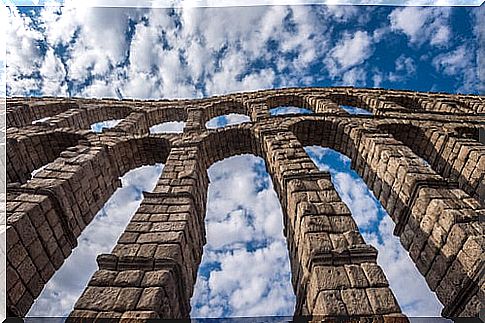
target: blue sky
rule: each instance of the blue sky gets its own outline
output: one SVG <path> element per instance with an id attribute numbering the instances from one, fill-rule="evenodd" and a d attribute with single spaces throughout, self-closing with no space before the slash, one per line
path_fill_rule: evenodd
<path id="1" fill-rule="evenodd" d="M 358 6 L 284 6 L 229 8 L 195 8 L 161 9 L 73 7 L 67 4 L 61 9 L 55 6 L 43 7 L 21 7 L 11 10 L 11 23 L 7 35 L 7 93 L 11 95 L 34 94 L 151 98 L 168 97 L 198 97 L 235 91 L 273 87 L 351 85 L 359 86 L 412 89 L 424 91 L 478 92 L 477 54 L 478 50 L 477 28 L 478 7 L 426 7 Z"/>
<path id="2" fill-rule="evenodd" d="M 296 86 L 353 86 L 452 92 L 477 93 L 481 90 L 478 69 L 478 16 L 483 7 L 306 6 L 266 6 L 231 8 L 193 8 L 189 1 L 181 1 L 179 8 L 171 9 L 74 7 L 71 1 L 63 7 L 10 7 L 6 37 L 7 95 L 40 95 L 133 98 L 193 98 L 240 91 Z M 211 166 L 207 213 L 207 242 L 192 302 L 194 317 L 292 315 L 294 305 L 286 246 L 282 233 L 281 209 L 262 159 L 248 155 L 228 158 Z M 321 169 L 328 170 L 342 199 L 350 208 L 366 240 L 379 250 L 378 262 L 382 265 L 404 312 L 412 316 L 439 315 L 441 307 L 392 233 L 393 223 L 356 173 L 351 172 L 349 159 L 330 150 L 317 147 L 306 147 L 308 154 Z M 80 238 L 79 246 L 49 283 L 29 314 L 35 316 L 56 316 L 68 314 L 87 281 L 96 268 L 95 258 L 98 253 L 109 252 L 141 201 L 141 191 L 153 188 L 164 166 L 156 165 L 134 170 L 123 177 L 123 187 L 117 191 Z M 229 115 L 208 122 L 208 128 L 249 121 L 247 116 Z M 154 127 L 152 131 L 181 132 L 184 123 L 172 123 Z M 99 131 L 103 125 L 94 125 L 92 131 Z"/>

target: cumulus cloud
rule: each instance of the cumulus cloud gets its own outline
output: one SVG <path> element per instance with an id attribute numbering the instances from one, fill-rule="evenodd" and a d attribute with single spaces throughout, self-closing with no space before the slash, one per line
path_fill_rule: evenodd
<path id="1" fill-rule="evenodd" d="M 215 117 L 208 121 L 207 121 L 205 126 L 209 129 L 213 129 L 228 126 L 230 125 L 234 125 L 251 121 L 249 116 L 241 114 L 231 113 L 229 114 Z"/>
<path id="2" fill-rule="evenodd" d="M 172 122 L 166 122 L 150 127 L 149 132 L 154 134 L 157 133 L 182 133 L 186 123 L 181 121 L 174 121 Z"/>
<path id="3" fill-rule="evenodd" d="M 61 60 L 55 55 L 53 50 L 49 49 L 46 54 L 43 62 L 39 70 L 41 76 L 43 81 L 42 92 L 44 95 L 48 95 L 67 96 L 67 85 L 65 81 L 66 73 L 65 68 Z"/>
<path id="4" fill-rule="evenodd" d="M 340 6 L 266 6 L 215 8 L 193 8 L 193 2 L 182 1 L 178 8 L 108 8 L 81 6 L 73 1 L 66 1 L 63 6 L 55 5 L 42 8 L 32 17 L 14 7 L 10 16 L 7 47 L 9 60 L 7 79 L 9 95 L 44 94 L 94 97 L 161 98 L 199 97 L 230 92 L 267 88 L 321 84 L 324 80 L 334 85 L 351 85 L 368 86 L 369 82 L 380 86 L 382 82 L 398 83 L 403 80 L 369 75 L 369 62 L 383 55 L 375 50 L 379 44 L 394 38 L 407 37 L 414 48 L 426 44 L 439 48 L 448 48 L 454 34 L 449 22 L 451 9 L 408 7 L 386 10 L 374 7 Z M 380 16 L 389 18 L 376 25 L 370 23 Z"/>
<path id="5" fill-rule="evenodd" d="M 283 107 L 280 107 L 274 108 L 269 111 L 271 115 L 278 115 L 297 114 L 309 114 L 313 113 L 312 111 L 308 109 L 291 106 L 287 106 Z"/>
<path id="6" fill-rule="evenodd" d="M 391 30 L 401 32 L 407 35 L 411 44 L 416 45 L 421 45 L 428 41 L 431 45 L 442 46 L 446 46 L 451 36 L 451 31 L 448 25 L 449 23 L 450 9 L 445 7 L 429 8 L 410 6 L 411 7 L 406 7 L 394 9 L 389 15 L 390 25 Z"/>
<path id="7" fill-rule="evenodd" d="M 366 85 L 367 76 L 368 60 L 374 52 L 375 46 L 382 36 L 379 34 L 374 35 L 364 30 L 357 30 L 352 33 L 346 31 L 342 32 L 337 39 L 340 39 L 330 50 L 325 57 L 324 63 L 326 71 L 333 80 L 338 80 L 337 84 L 352 86 Z"/>
<path id="8" fill-rule="evenodd" d="M 32 19 L 24 14 L 20 14 L 15 7 L 9 7 L 9 28 L 7 29 L 6 40 L 7 76 L 7 91 L 13 94 L 30 93 L 30 89 L 39 89 L 41 82 L 40 78 L 35 78 L 33 74 L 42 64 L 42 50 L 39 43 L 43 40 L 43 35 L 38 31 L 30 27 L 33 23 Z"/>
<path id="9" fill-rule="evenodd" d="M 114 120 L 108 120 L 95 123 L 91 125 L 91 130 L 94 132 L 102 132 L 103 129 L 107 129 L 112 128 L 119 124 L 123 119 L 118 119 Z"/>
<path id="10" fill-rule="evenodd" d="M 331 52 L 331 57 L 335 59 L 338 64 L 344 69 L 354 66 L 361 63 L 370 56 L 371 52 L 371 45 L 372 41 L 370 36 L 364 31 L 359 30 L 352 35 L 348 34 L 344 34 L 343 39 L 335 46 Z"/>
<path id="11" fill-rule="evenodd" d="M 479 73 L 479 68 L 476 64 L 477 56 L 480 54 L 469 45 L 462 45 L 450 51 L 440 54 L 433 58 L 432 63 L 436 70 L 446 75 L 454 77 L 459 84 L 458 91 L 464 92 L 476 89 L 480 86 Z"/>
<path id="12" fill-rule="evenodd" d="M 209 317 L 281 315 L 292 315 L 295 301 L 291 285 L 288 253 L 283 235 L 282 212 L 275 192 L 272 187 L 269 176 L 264 170 L 263 160 L 250 155 L 245 155 L 224 160 L 213 165 L 209 170 L 210 184 L 208 194 L 208 206 L 206 218 L 207 241 L 192 300 L 192 317 Z"/>
<path id="13" fill-rule="evenodd" d="M 64 95 L 67 89 L 68 95 L 148 98 L 197 97 L 234 91 L 261 89 L 274 86 L 275 81 L 287 86 L 303 79 L 307 82 L 311 81 L 309 65 L 317 59 L 326 44 L 326 38 L 320 34 L 326 27 L 308 7 L 267 6 L 245 7 L 243 15 L 240 8 L 214 8 L 196 9 L 184 7 L 173 9 L 103 8 L 79 7 L 69 0 L 61 7 L 54 5 L 41 9 L 34 21 L 14 8 L 11 19 L 9 54 L 12 58 L 9 81 L 11 94 L 23 94 L 26 89 L 36 89 L 39 93 Z M 38 73 L 42 65 L 44 74 L 49 70 L 54 71 L 40 77 L 25 77 L 27 72 Z M 255 67 L 263 61 L 268 67 Z M 277 45 L 276 52 L 271 47 L 272 43 Z M 321 25 L 319 29 L 314 29 L 317 24 Z"/>

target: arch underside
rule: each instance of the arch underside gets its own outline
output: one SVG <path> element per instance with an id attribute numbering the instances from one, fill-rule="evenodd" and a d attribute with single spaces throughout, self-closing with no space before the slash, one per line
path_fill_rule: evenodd
<path id="1" fill-rule="evenodd" d="M 292 269 L 292 281 L 297 300 L 296 315 L 331 317 L 343 315 L 364 316 L 399 315 L 400 309 L 376 260 L 377 251 L 363 241 L 349 211 L 335 192 L 328 173 L 319 171 L 303 149 L 307 144 L 329 147 L 349 157 L 353 167 L 380 201 L 396 224 L 395 232 L 429 285 L 444 305 L 443 316 L 477 316 L 483 289 L 478 283 L 482 267 L 480 256 L 484 244 L 479 215 L 484 214 L 485 148 L 477 139 L 477 130 L 484 117 L 478 114 L 484 110 L 479 97 L 346 88 L 322 89 L 309 88 L 262 91 L 197 100 L 152 102 L 134 101 L 116 102 L 71 100 L 67 107 L 58 102 L 49 122 L 34 126 L 25 112 L 33 109 L 31 100 L 11 107 L 8 135 L 9 185 L 7 198 L 8 246 L 7 308 L 12 314 L 24 316 L 45 284 L 77 244 L 76 239 L 120 183 L 118 178 L 131 169 L 154 163 L 165 163 L 165 168 L 152 193 L 144 193 L 144 200 L 112 252 L 98 256 L 98 268 L 76 305 L 71 317 L 141 317 L 182 318 L 188 316 L 193 288 L 205 241 L 204 220 L 208 185 L 207 168 L 216 162 L 235 155 L 253 154 L 264 159 L 282 206 Z M 205 123 L 214 116 L 236 113 L 249 115 L 252 122 L 219 129 L 205 129 Z M 183 121 L 187 123 L 183 134 L 149 135 L 149 128 L 157 123 Z M 270 108 L 289 105 L 310 109 L 314 115 L 268 117 Z M 115 117 L 125 120 L 98 135 L 86 130 L 89 123 Z M 338 105 L 351 105 L 371 111 L 375 115 L 351 116 Z M 22 169 L 12 161 L 29 157 Z M 30 179 L 30 171 L 47 166 Z"/>

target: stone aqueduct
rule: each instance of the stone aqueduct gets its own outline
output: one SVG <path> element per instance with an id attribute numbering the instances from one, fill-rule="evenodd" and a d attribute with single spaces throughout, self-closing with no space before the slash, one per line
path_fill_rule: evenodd
<path id="1" fill-rule="evenodd" d="M 477 316 L 485 293 L 482 255 L 485 244 L 480 217 L 485 215 L 485 146 L 481 137 L 485 121 L 485 99 L 479 96 L 352 88 L 295 88 L 234 94 L 195 100 L 162 100 L 156 101 L 41 98 L 8 98 L 7 103 L 7 290 L 9 315 L 24 316 L 47 282 L 76 246 L 77 238 L 120 184 L 119 178 L 128 171 L 142 165 L 166 163 L 154 191 L 144 193 L 144 200 L 110 254 L 97 255 L 98 268 L 71 313 L 71 318 L 182 318 L 189 317 L 191 296 L 205 241 L 204 221 L 208 182 L 207 168 L 215 162 L 235 155 L 249 153 L 264 159 L 280 200 L 284 216 L 284 230 L 289 250 L 293 285 L 297 300 L 295 315 L 311 315 L 321 317 L 350 316 L 400 316 L 401 310 L 376 259 L 377 250 L 364 241 L 349 210 L 336 193 L 328 173 L 318 169 L 302 147 L 310 145 L 329 147 L 351 158 L 353 167 L 362 177 L 396 223 L 395 232 L 429 285 L 444 305 L 443 317 Z M 204 128 L 207 120 L 230 112 L 250 115 L 251 122 L 212 130 Z M 166 121 L 187 121 L 183 134 L 149 134 L 149 127 Z M 269 116 L 269 108 L 288 105 L 312 109 L 314 115 Z M 124 119 L 116 127 L 97 133 L 88 131 L 90 124 L 108 119 Z M 350 105 L 366 109 L 374 115 L 351 115 L 340 106 Z M 35 119 L 51 117 L 48 121 L 32 124 Z M 43 169 L 31 178 L 31 172 L 45 165 Z"/>

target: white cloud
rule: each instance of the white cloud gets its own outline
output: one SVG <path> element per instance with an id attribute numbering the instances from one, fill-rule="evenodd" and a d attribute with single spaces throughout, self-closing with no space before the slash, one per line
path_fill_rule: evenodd
<path id="1" fill-rule="evenodd" d="M 211 119 L 211 120 L 207 121 L 205 125 L 207 129 L 213 129 L 227 126 L 239 124 L 249 122 L 251 121 L 249 116 L 241 114 L 231 113 L 230 114 L 218 116 Z"/>
<path id="2" fill-rule="evenodd" d="M 66 72 L 64 67 L 60 59 L 55 55 L 53 50 L 49 49 L 46 54 L 43 62 L 39 70 L 40 74 L 42 78 L 43 82 L 42 92 L 46 95 L 57 96 L 66 96 L 68 92 L 67 91 L 67 85 L 65 82 Z"/>
<path id="3" fill-rule="evenodd" d="M 448 24 L 448 20 L 450 13 L 450 9 L 441 7 L 437 8 L 428 8 L 411 6 L 394 9 L 389 16 L 391 30 L 402 32 L 408 36 L 411 44 L 417 45 L 421 45 L 429 41 L 431 45 L 442 46 L 446 46 L 451 36 L 451 32 Z"/>
<path id="4" fill-rule="evenodd" d="M 390 71 L 386 76 L 385 79 L 395 83 L 399 82 L 403 82 L 412 77 L 416 74 L 416 64 L 415 60 L 411 57 L 406 56 L 402 54 L 395 60 L 395 67 L 394 71 Z"/>
<path id="5" fill-rule="evenodd" d="M 108 120 L 95 123 L 90 126 L 92 127 L 90 127 L 93 132 L 102 132 L 102 130 L 106 128 L 107 129 L 112 128 L 119 124 L 123 119 L 118 119 L 114 120 Z"/>
<path id="6" fill-rule="evenodd" d="M 310 84 L 313 77 L 308 69 L 325 51 L 329 38 L 321 33 L 326 28 L 319 16 L 307 7 L 261 6 L 242 8 L 207 8 L 203 9 L 179 8 L 172 11 L 166 9 L 106 8 L 78 6 L 72 1 L 68 1 L 61 7 L 55 5 L 43 8 L 33 24 L 30 18 L 18 14 L 12 18 L 10 43 L 12 60 L 9 77 L 12 94 L 21 94 L 26 91 L 25 86 L 49 94 L 67 92 L 63 77 L 73 82 L 69 89 L 69 95 L 151 98 L 197 97 L 246 90 L 253 90 L 271 87 L 276 81 L 288 87 L 302 81 Z M 45 72 L 49 67 L 56 67 L 57 73 L 41 81 L 25 82 L 25 77 L 19 79 L 22 72 L 36 72 L 43 64 Z M 254 68 L 254 64 L 265 61 L 268 66 Z M 276 51 L 268 49 L 269 42 L 276 44 Z M 35 47 L 41 41 L 48 51 Z M 25 53 L 27 61 L 17 53 Z M 286 26 L 289 21 L 292 28 Z M 54 48 L 56 57 L 52 56 Z"/>
<path id="7" fill-rule="evenodd" d="M 366 79 L 367 73 L 365 69 L 361 67 L 355 67 L 345 72 L 342 77 L 343 83 L 347 85 L 356 86 L 361 85 L 361 86 L 366 84 Z"/>
<path id="8" fill-rule="evenodd" d="M 185 122 L 179 121 L 174 121 L 172 122 L 166 122 L 159 124 L 150 127 L 149 132 L 153 134 L 158 133 L 182 133 L 186 124 Z"/>
<path id="9" fill-rule="evenodd" d="M 32 23 L 32 19 L 19 13 L 15 7 L 9 7 L 9 18 L 6 39 L 7 79 L 7 86 L 11 94 L 17 95 L 28 89 L 36 89 L 40 87 L 41 80 L 33 78 L 25 78 L 30 76 L 39 68 L 42 63 L 42 52 L 39 44 L 43 39 L 42 34 L 31 27 Z"/>
<path id="10" fill-rule="evenodd" d="M 376 71 L 374 75 L 372 76 L 373 86 L 373 87 L 378 88 L 380 88 L 384 78 L 383 77 L 383 73 Z"/>
<path id="11" fill-rule="evenodd" d="M 476 90 L 480 87 L 478 67 L 476 65 L 476 60 L 478 60 L 475 55 L 479 55 L 469 45 L 462 45 L 449 52 L 443 53 L 438 55 L 433 58 L 432 63 L 434 67 L 437 71 L 449 76 L 453 76 L 459 84 L 458 87 L 458 91 L 464 92 Z"/>
<path id="12" fill-rule="evenodd" d="M 252 316 L 273 315 L 293 315 L 294 297 L 291 284 L 288 254 L 282 231 L 283 225 L 280 205 L 267 174 L 261 176 L 260 171 L 264 166 L 261 159 L 248 155 L 233 157 L 214 164 L 209 170 L 210 183 L 208 195 L 208 206 L 206 219 L 207 241 L 200 270 L 212 269 L 204 275 L 199 272 L 192 302 L 192 317 Z"/>
<path id="13" fill-rule="evenodd" d="M 372 38 L 364 31 L 359 30 L 352 35 L 348 34 L 344 34 L 342 40 L 331 50 L 330 56 L 335 59 L 342 69 L 346 69 L 361 63 L 369 57 L 372 53 Z"/>
<path id="14" fill-rule="evenodd" d="M 416 71 L 416 66 L 414 61 L 412 57 L 407 57 L 403 54 L 397 58 L 395 63 L 396 69 L 396 71 L 404 71 L 407 75 L 411 75 L 415 73 Z"/>

